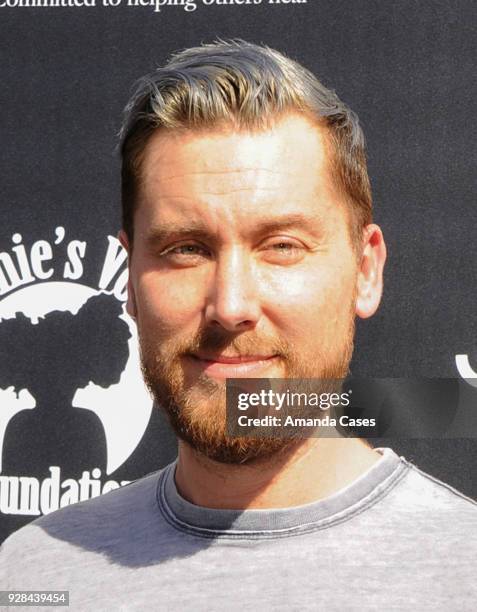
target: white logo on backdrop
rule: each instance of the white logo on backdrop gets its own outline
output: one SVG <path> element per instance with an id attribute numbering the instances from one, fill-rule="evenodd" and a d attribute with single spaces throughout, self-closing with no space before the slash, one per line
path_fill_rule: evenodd
<path id="1" fill-rule="evenodd" d="M 477 373 L 472 367 L 469 361 L 468 355 L 464 354 L 459 354 L 455 356 L 455 360 L 456 366 L 460 376 L 470 385 L 477 388 Z"/>
<path id="2" fill-rule="evenodd" d="M 83 261 L 87 251 L 87 243 L 72 239 L 67 246 L 67 259 L 61 266 L 55 265 L 54 247 L 64 240 L 66 232 L 61 226 L 55 229 L 56 239 L 51 242 L 40 240 L 34 243 L 28 251 L 22 243 L 21 234 L 12 235 L 12 253 L 0 252 L 0 326 L 5 321 L 14 319 L 21 313 L 30 320 L 32 325 L 38 325 L 45 316 L 55 311 L 68 312 L 74 315 L 94 296 L 109 294 L 124 304 L 127 282 L 126 254 L 116 238 L 108 235 L 104 262 L 96 288 L 78 282 L 84 273 Z M 151 415 L 152 402 L 141 377 L 136 326 L 126 313 L 123 304 L 121 319 L 128 325 L 130 336 L 128 343 L 129 357 L 117 383 L 104 388 L 91 381 L 85 387 L 77 389 L 72 400 L 72 407 L 86 409 L 95 413 L 102 423 L 105 432 L 107 456 L 106 474 L 111 474 L 126 461 L 138 445 L 143 436 Z M 0 463 L 8 423 L 19 411 L 36 409 L 36 401 L 27 388 L 20 389 L 10 386 L 0 391 Z M 55 274 L 63 280 L 48 280 Z"/>

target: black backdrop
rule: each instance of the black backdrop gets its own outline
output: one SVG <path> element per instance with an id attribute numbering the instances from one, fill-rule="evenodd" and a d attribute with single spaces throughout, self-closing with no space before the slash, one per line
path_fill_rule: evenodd
<path id="1" fill-rule="evenodd" d="M 470 1 L 413 0 L 316 0 L 239 5 L 196 1 L 196 10 L 186 11 L 183 6 L 131 7 L 125 0 L 118 6 L 51 8 L 0 7 L 0 208 L 0 438 L 4 441 L 0 477 L 0 538 L 42 513 L 96 493 L 108 482 L 107 489 L 161 467 L 175 456 L 175 443 L 160 414 L 138 387 L 139 374 L 134 355 L 134 331 L 121 315 L 125 266 L 112 238 L 119 228 L 119 164 L 115 149 L 122 110 L 138 77 L 153 69 L 174 50 L 220 38 L 237 37 L 278 48 L 310 68 L 359 114 L 367 137 L 376 221 L 383 227 L 389 251 L 383 303 L 377 316 L 359 324 L 352 373 L 364 376 L 412 377 L 464 377 L 464 365 L 477 370 L 477 319 L 475 315 L 477 210 L 471 194 L 474 181 L 475 105 L 473 28 L 475 3 Z M 395 441 L 391 445 L 426 470 L 473 496 L 477 491 L 472 476 L 477 444 L 471 439 Z M 463 366 L 456 366 L 456 355 L 464 355 Z"/>

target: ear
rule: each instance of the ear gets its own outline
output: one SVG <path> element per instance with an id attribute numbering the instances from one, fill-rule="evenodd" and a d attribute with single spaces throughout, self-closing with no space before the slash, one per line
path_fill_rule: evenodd
<path id="1" fill-rule="evenodd" d="M 376 311 L 381 300 L 383 285 L 383 270 L 386 258 L 386 247 L 381 229 L 376 224 L 370 224 L 363 229 L 363 250 L 358 272 L 357 287 L 356 314 L 361 318 L 367 318 L 372 316 Z"/>
<path id="2" fill-rule="evenodd" d="M 128 283 L 127 287 L 128 295 L 126 306 L 126 310 L 129 315 L 135 320 L 137 315 L 137 311 L 135 295 L 134 289 L 131 278 L 131 257 L 132 253 L 128 238 L 124 230 L 121 230 L 118 235 L 118 239 L 123 247 L 128 253 L 128 262 L 129 272 Z"/>

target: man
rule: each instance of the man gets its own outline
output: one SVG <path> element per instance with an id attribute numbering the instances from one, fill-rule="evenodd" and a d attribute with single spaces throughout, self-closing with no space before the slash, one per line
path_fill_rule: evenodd
<path id="1" fill-rule="evenodd" d="M 343 378 L 347 373 L 353 345 L 354 317 L 371 317 L 379 305 L 386 252 L 381 229 L 371 221 L 371 200 L 362 133 L 355 115 L 310 73 L 275 51 L 243 42 L 222 43 L 186 50 L 141 83 L 127 110 L 122 136 L 123 244 L 128 251 L 130 271 L 128 311 L 137 321 L 145 380 L 179 437 L 178 462 L 111 493 L 43 517 L 11 536 L 2 547 L 3 588 L 69 590 L 71 607 L 80 610 L 200 610 L 245 609 L 285 610 L 470 609 L 476 593 L 470 562 L 476 549 L 468 542 L 476 524 L 474 503 L 414 467 L 388 449 L 376 451 L 357 438 L 233 437 L 225 433 L 225 378 Z"/>

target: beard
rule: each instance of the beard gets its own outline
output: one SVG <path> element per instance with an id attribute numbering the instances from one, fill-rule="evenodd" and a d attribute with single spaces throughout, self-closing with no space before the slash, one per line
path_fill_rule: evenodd
<path id="1" fill-rule="evenodd" d="M 311 354 L 301 355 L 283 338 L 258 335 L 255 331 L 232 333 L 220 327 L 209 327 L 199 330 L 195 337 L 185 340 L 172 339 L 165 342 L 150 333 L 139 333 L 142 372 L 145 382 L 155 401 L 165 413 L 178 438 L 203 455 L 216 462 L 228 464 L 249 464 L 276 456 L 302 443 L 304 435 L 297 431 L 296 435 L 255 437 L 241 437 L 227 435 L 226 411 L 226 380 L 216 380 L 202 373 L 191 378 L 184 367 L 184 359 L 193 359 L 196 353 L 212 354 L 227 350 L 228 354 L 240 355 L 263 354 L 276 356 L 276 360 L 282 364 L 282 378 L 339 380 L 347 376 L 353 350 L 354 326 L 354 299 L 347 320 L 333 338 L 333 347 L 325 352 L 318 349 Z"/>

